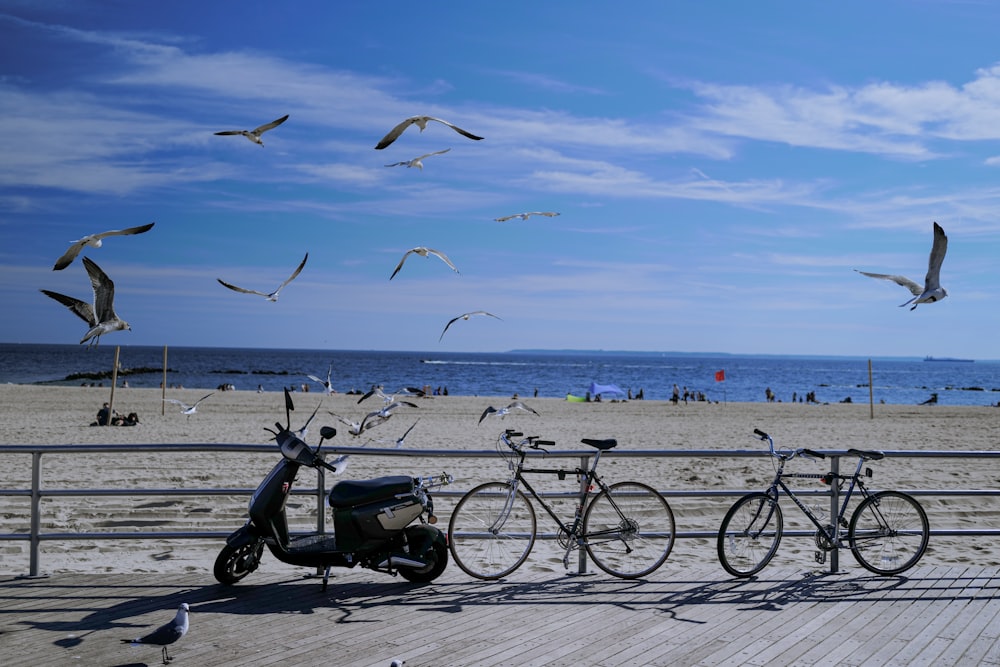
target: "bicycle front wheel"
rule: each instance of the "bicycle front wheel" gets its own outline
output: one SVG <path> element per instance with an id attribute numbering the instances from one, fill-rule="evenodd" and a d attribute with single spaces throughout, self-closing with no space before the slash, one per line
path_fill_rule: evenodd
<path id="1" fill-rule="evenodd" d="M 509 483 L 491 482 L 475 487 L 462 497 L 451 515 L 448 532 L 448 541 L 453 559 L 466 574 L 482 579 L 499 579 L 512 573 L 525 561 L 531 550 L 536 536 L 536 516 L 528 498 L 519 490 L 515 491 Z"/>
<path id="2" fill-rule="evenodd" d="M 852 516 L 848 530 L 848 538 L 852 553 L 861 566 L 872 572 L 882 575 L 892 575 L 900 573 L 915 565 L 925 552 L 929 538 L 929 524 L 924 510 L 914 498 L 904 493 L 893 491 L 882 491 L 869 497 L 862 502 Z"/>
<path id="3" fill-rule="evenodd" d="M 674 543 L 675 529 L 673 513 L 665 499 L 654 489 L 644 484 L 632 482 L 621 482 L 613 485 L 596 495 L 587 508 L 583 524 L 586 550 L 598 567 L 609 574 L 626 579 L 638 578 L 649 574 L 661 566 L 668 556 Z"/>
<path id="4" fill-rule="evenodd" d="M 736 577 L 750 577 L 765 567 L 777 551 L 783 533 L 783 516 L 777 501 L 774 497 L 764 493 L 755 493 L 743 497 L 732 506 L 725 516 L 719 532 L 717 547 L 719 560 L 726 571 Z"/>

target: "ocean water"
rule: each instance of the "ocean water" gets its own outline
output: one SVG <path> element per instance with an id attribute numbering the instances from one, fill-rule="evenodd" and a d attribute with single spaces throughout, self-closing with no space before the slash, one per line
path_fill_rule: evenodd
<path id="1" fill-rule="evenodd" d="M 296 388 L 308 383 L 313 392 L 323 388 L 305 377 L 310 374 L 325 379 L 332 365 L 331 382 L 338 391 L 367 390 L 374 384 L 383 384 L 387 392 L 408 386 L 427 387 L 457 395 L 489 396 L 556 397 L 586 394 L 592 382 L 614 385 L 650 400 L 667 400 L 675 383 L 712 401 L 764 402 L 768 386 L 783 403 L 813 391 L 818 402 L 869 402 L 868 359 L 852 358 L 759 357 L 732 355 L 676 355 L 647 353 L 513 351 L 501 353 L 464 353 L 208 348 L 178 347 L 167 349 L 167 385 L 211 389 L 227 383 L 240 390 Z M 917 404 L 937 393 L 941 405 L 996 405 L 1000 399 L 1000 362 L 925 361 L 921 359 L 876 359 L 872 361 L 873 400 L 890 404 Z M 90 349 L 76 345 L 0 344 L 0 383 L 76 386 L 86 383 L 109 385 L 115 350 L 114 345 Z M 164 352 L 163 347 L 121 346 L 119 384 L 126 380 L 133 387 L 159 387 L 163 380 Z M 717 382 L 716 372 L 724 371 L 725 381 Z"/>

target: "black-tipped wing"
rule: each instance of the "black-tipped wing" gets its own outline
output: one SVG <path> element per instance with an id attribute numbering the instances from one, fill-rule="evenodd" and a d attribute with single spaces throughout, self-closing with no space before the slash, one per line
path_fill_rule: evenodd
<path id="1" fill-rule="evenodd" d="M 233 285 L 222 280 L 217 278 L 217 281 L 222 285 L 234 291 L 242 293 L 251 294 L 267 297 L 271 296 L 265 293 L 254 290 L 248 289 Z"/>
<path id="2" fill-rule="evenodd" d="M 286 121 L 290 116 L 286 114 L 286 115 L 273 121 L 255 128 L 251 133 L 258 135 L 258 136 L 264 132 L 272 129 L 280 125 Z"/>
<path id="3" fill-rule="evenodd" d="M 453 124 L 438 118 L 428 117 L 427 120 L 432 120 L 443 124 L 451 128 L 460 134 L 470 139 L 478 141 L 483 139 L 483 137 L 473 134 Z"/>
<path id="4" fill-rule="evenodd" d="M 942 264 L 946 254 L 948 241 L 947 237 L 938 223 L 934 222 L 934 239 L 931 252 L 929 256 L 928 271 L 925 278 L 925 290 L 932 290 L 940 288 L 940 272 Z"/>
<path id="5" fill-rule="evenodd" d="M 71 264 L 87 244 L 87 239 L 82 239 L 82 240 L 74 242 L 67 250 L 55 263 L 52 270 L 62 270 Z"/>
<path id="6" fill-rule="evenodd" d="M 872 278 L 889 280 L 908 289 L 914 296 L 920 296 L 923 292 L 923 287 L 919 285 L 915 282 L 901 275 L 896 275 L 873 273 L 861 271 L 855 269 L 858 273 Z"/>
<path id="7" fill-rule="evenodd" d="M 83 257 L 83 262 L 91 281 L 94 294 L 94 313 L 98 322 L 107 322 L 117 320 L 113 305 L 114 295 L 114 284 L 98 265 L 87 257 Z"/>
<path id="8" fill-rule="evenodd" d="M 46 295 L 67 307 L 75 314 L 92 327 L 98 324 L 95 318 L 93 309 L 91 305 L 78 299 L 65 295 L 47 290 L 42 289 L 41 292 Z"/>

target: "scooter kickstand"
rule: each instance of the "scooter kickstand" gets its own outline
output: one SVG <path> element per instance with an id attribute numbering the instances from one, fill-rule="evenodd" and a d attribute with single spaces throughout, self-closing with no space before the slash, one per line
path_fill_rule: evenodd
<path id="1" fill-rule="evenodd" d="M 325 593 L 327 589 L 331 566 L 327 566 L 324 571 L 322 586 L 321 591 Z"/>

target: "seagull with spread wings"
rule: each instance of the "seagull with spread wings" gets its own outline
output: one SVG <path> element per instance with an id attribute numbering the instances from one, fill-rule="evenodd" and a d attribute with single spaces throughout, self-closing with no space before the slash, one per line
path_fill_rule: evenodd
<path id="1" fill-rule="evenodd" d="M 147 223 L 149 224 L 118 230 L 112 230 L 101 233 L 88 235 L 78 240 L 72 242 L 69 248 L 55 263 L 53 270 L 62 270 L 71 264 L 82 250 L 87 246 L 98 248 L 102 247 L 102 240 L 108 236 L 131 235 L 140 234 L 150 230 L 156 223 Z"/>
<path id="2" fill-rule="evenodd" d="M 459 320 L 468 320 L 473 316 L 478 315 L 489 316 L 501 320 L 503 319 L 489 312 L 480 310 L 467 313 L 461 315 L 451 319 L 446 325 L 439 338 L 439 343 L 443 336 L 452 324 Z"/>
<path id="3" fill-rule="evenodd" d="M 189 419 L 191 415 L 197 412 L 197 408 L 200 403 L 215 393 L 214 391 L 197 400 L 193 405 L 189 405 L 177 399 L 162 399 L 163 401 L 178 405 L 181 407 L 181 414 L 187 415 L 188 419 Z"/>
<path id="4" fill-rule="evenodd" d="M 412 254 L 416 254 L 425 257 L 432 255 L 438 257 L 448 265 L 454 272 L 459 273 L 458 269 L 448 257 L 442 252 L 434 249 L 420 246 L 410 249 L 405 253 L 390 276 L 391 281 L 403 266 L 408 256 Z"/>
<path id="5" fill-rule="evenodd" d="M 286 115 L 271 122 L 260 126 L 252 130 L 233 130 L 216 132 L 215 135 L 241 135 L 246 137 L 251 141 L 263 147 L 263 143 L 260 136 L 265 132 L 274 128 L 282 124 L 288 119 L 289 115 Z"/>
<path id="6" fill-rule="evenodd" d="M 947 249 L 948 238 L 938 223 L 933 223 L 934 238 L 929 258 L 928 267 L 923 286 L 903 276 L 899 275 L 872 273 L 854 270 L 861 274 L 873 278 L 889 280 L 908 289 L 914 297 L 899 306 L 903 307 L 912 303 L 911 312 L 920 304 L 938 302 L 947 296 L 947 291 L 940 285 L 940 271 Z"/>
<path id="7" fill-rule="evenodd" d="M 311 380 L 317 383 L 322 384 L 327 394 L 333 394 L 337 392 L 333 387 L 331 382 L 332 370 L 332 363 L 331 363 L 328 370 L 327 376 L 325 381 L 318 377 L 307 373 L 307 377 Z"/>
<path id="8" fill-rule="evenodd" d="M 536 411 L 523 403 L 519 401 L 514 401 L 505 407 L 498 409 L 491 406 L 487 407 L 482 414 L 479 420 L 480 425 L 487 416 L 494 415 L 502 418 L 508 414 L 513 410 L 519 410 L 529 412 L 538 415 Z"/>
<path id="9" fill-rule="evenodd" d="M 90 278 L 94 296 L 93 305 L 73 297 L 42 289 L 41 292 L 66 306 L 75 314 L 87 323 L 90 328 L 80 341 L 81 344 L 91 339 L 89 347 L 98 345 L 101 336 L 112 331 L 131 330 L 130 325 L 118 317 L 114 310 L 114 284 L 99 266 L 87 257 L 83 257 L 83 263 Z"/>
<path id="10" fill-rule="evenodd" d="M 417 125 L 421 133 L 425 130 L 428 122 L 433 121 L 446 125 L 467 138 L 478 141 L 484 138 L 473 134 L 453 124 L 438 118 L 427 116 L 413 116 L 399 123 L 384 136 L 375 147 L 376 150 L 382 150 L 394 142 L 406 129 L 412 125 Z"/>
<path id="11" fill-rule="evenodd" d="M 561 214 L 557 212 L 541 211 L 536 211 L 534 212 L 525 212 L 501 217 L 495 218 L 495 221 L 500 222 L 504 222 L 516 218 L 523 220 L 527 220 L 529 216 L 538 215 L 548 217 L 555 217 Z"/>
<path id="12" fill-rule="evenodd" d="M 421 171 L 423 168 L 423 159 L 431 156 L 444 154 L 450 151 L 450 148 L 426 154 L 425 154 L 407 161 L 403 161 L 384 165 L 388 167 L 405 166 L 409 168 L 418 167 Z"/>
<path id="13" fill-rule="evenodd" d="M 216 280 L 224 286 L 234 291 L 249 294 L 259 295 L 264 297 L 269 301 L 273 302 L 277 301 L 279 293 L 282 289 L 298 276 L 304 267 L 309 256 L 307 252 L 301 262 L 289 278 L 284 281 L 277 289 L 270 293 L 265 293 L 258 291 L 235 286 L 220 279 Z"/>

